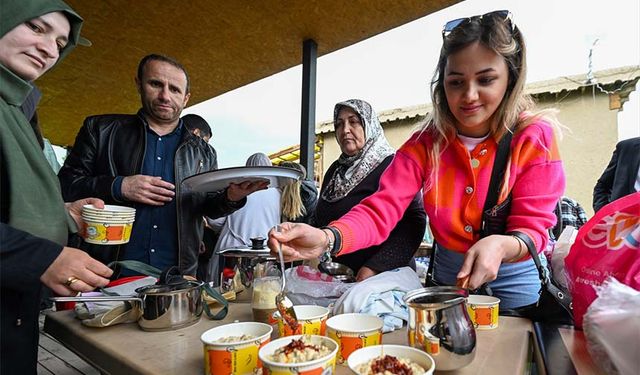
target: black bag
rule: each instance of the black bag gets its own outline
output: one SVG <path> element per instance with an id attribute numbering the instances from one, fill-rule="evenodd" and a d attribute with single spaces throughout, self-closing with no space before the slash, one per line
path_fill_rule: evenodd
<path id="1" fill-rule="evenodd" d="M 541 286 L 539 300 L 534 304 L 515 309 L 501 309 L 500 314 L 503 315 L 524 317 L 536 322 L 573 325 L 573 320 L 571 302 L 571 297 L 554 284 L 547 268 L 542 266 L 533 241 L 525 234 L 521 232 L 506 232 L 506 222 L 510 213 L 511 201 L 511 194 L 501 204 L 497 205 L 501 182 L 504 177 L 513 133 L 507 132 L 500 141 L 494 163 L 486 201 L 484 206 L 481 232 L 481 236 L 485 237 L 492 234 L 505 234 L 512 235 L 520 239 L 525 245 L 538 270 Z M 487 287 L 480 287 L 485 293 L 491 295 L 491 290 Z"/>
<path id="2" fill-rule="evenodd" d="M 524 317 L 536 322 L 567 325 L 574 325 L 571 296 L 555 285 L 553 279 L 550 277 L 548 269 L 542 266 L 539 259 L 532 240 L 524 234 L 519 232 L 513 232 L 509 234 L 516 236 L 525 243 L 538 271 L 541 282 L 541 287 L 539 300 L 533 304 L 515 309 L 507 310 L 501 310 L 500 315 Z"/>

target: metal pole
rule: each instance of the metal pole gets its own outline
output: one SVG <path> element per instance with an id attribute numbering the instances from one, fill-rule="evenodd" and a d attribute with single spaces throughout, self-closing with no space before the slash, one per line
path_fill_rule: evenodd
<path id="1" fill-rule="evenodd" d="M 307 169 L 307 175 L 306 179 L 313 180 L 314 176 L 315 131 L 316 90 L 317 44 L 313 39 L 308 39 L 303 42 L 303 53 L 302 90 L 301 121 L 300 146 L 300 163 Z"/>

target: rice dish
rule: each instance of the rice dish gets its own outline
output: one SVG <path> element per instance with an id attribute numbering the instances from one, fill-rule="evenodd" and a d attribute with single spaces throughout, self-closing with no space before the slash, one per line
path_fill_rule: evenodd
<path id="1" fill-rule="evenodd" d="M 361 375 L 419 375 L 424 374 L 425 371 L 422 367 L 411 361 L 406 359 L 388 355 L 376 357 L 365 363 L 357 366 L 357 372 Z"/>
<path id="2" fill-rule="evenodd" d="M 291 341 L 290 343 L 283 347 L 276 349 L 274 353 L 269 357 L 272 361 L 280 363 L 299 363 L 308 362 L 328 356 L 333 351 L 323 344 L 313 344 L 311 341 L 309 336 L 302 336 L 300 339 Z"/>
<path id="3" fill-rule="evenodd" d="M 247 334 L 244 334 L 240 336 L 230 336 L 222 337 L 219 339 L 214 342 L 216 343 L 232 343 L 239 342 L 256 338 L 255 336 Z"/>

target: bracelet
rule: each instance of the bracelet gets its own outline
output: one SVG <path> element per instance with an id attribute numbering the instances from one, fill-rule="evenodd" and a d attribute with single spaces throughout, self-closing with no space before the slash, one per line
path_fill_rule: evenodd
<path id="1" fill-rule="evenodd" d="M 332 261 L 331 254 L 332 256 L 332 251 L 334 247 L 334 241 L 331 240 L 331 238 L 328 233 L 324 228 L 320 228 L 325 235 L 327 243 L 325 250 L 319 258 L 320 263 L 325 263 L 330 262 Z"/>
<path id="2" fill-rule="evenodd" d="M 332 232 L 334 236 L 334 240 L 333 245 L 331 250 L 331 255 L 336 255 L 340 252 L 341 248 L 342 239 L 341 234 L 336 228 L 329 226 L 324 226 L 319 228 L 324 230 L 324 229 L 328 230 Z"/>
<path id="3" fill-rule="evenodd" d="M 524 256 L 523 253 L 523 249 L 524 245 L 523 241 L 519 237 L 514 235 L 509 235 L 516 240 L 518 244 L 518 252 L 515 256 L 510 259 L 505 262 L 507 263 L 513 263 L 520 259 Z"/>

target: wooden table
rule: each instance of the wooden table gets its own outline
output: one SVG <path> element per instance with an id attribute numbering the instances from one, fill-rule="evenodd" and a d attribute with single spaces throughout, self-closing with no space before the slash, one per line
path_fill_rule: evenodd
<path id="1" fill-rule="evenodd" d="M 51 313 L 45 317 L 44 331 L 59 340 L 62 344 L 105 373 L 122 375 L 133 374 L 173 374 L 198 375 L 203 373 L 203 347 L 199 336 L 209 328 L 236 321 L 252 321 L 251 309 L 248 303 L 230 303 L 229 315 L 222 321 L 212 321 L 204 316 L 196 325 L 178 330 L 163 332 L 144 332 L 135 324 L 125 324 L 104 328 L 92 328 L 83 326 L 70 310 Z M 477 350 L 475 360 L 468 366 L 460 370 L 443 373 L 452 375 L 465 374 L 478 374 L 511 375 L 524 373 L 531 350 L 530 341 L 532 326 L 528 320 L 518 318 L 500 317 L 500 327 L 494 330 L 477 332 Z M 383 335 L 383 344 L 407 344 L 406 328 Z M 351 373 L 348 368 L 338 365 L 336 375 L 346 375 Z"/>

